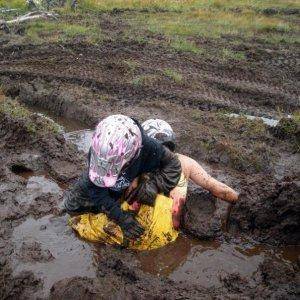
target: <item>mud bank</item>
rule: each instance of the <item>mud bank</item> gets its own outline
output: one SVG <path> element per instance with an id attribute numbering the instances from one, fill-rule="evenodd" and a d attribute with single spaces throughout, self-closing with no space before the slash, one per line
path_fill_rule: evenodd
<path id="1" fill-rule="evenodd" d="M 263 191 L 253 196 L 258 183 L 240 180 L 238 184 L 245 194 L 245 199 L 233 209 L 228 233 L 226 229 L 227 203 L 223 203 L 198 189 L 191 188 L 184 215 L 184 229 L 188 236 L 181 235 L 175 243 L 154 251 L 137 253 L 103 245 L 89 244 L 78 239 L 67 225 L 67 215 L 59 216 L 57 213 L 63 197 L 63 191 L 85 165 L 84 152 L 77 151 L 86 149 L 91 135 L 80 132 L 71 132 L 65 135 L 54 126 L 52 121 L 40 115 L 33 114 L 23 108 L 15 101 L 5 99 L 6 106 L 2 103 L 0 115 L 1 125 L 1 179 L 0 183 L 1 197 L 0 231 L 1 275 L 2 282 L 0 295 L 2 299 L 63 298 L 67 299 L 130 298 L 149 299 L 160 298 L 191 299 L 255 297 L 268 297 L 288 299 L 296 299 L 299 270 L 298 260 L 299 248 L 284 247 L 280 248 L 259 244 L 250 238 L 270 237 L 281 242 L 293 244 L 299 240 L 294 234 L 298 229 L 298 206 L 288 200 L 296 194 L 298 187 L 293 183 L 281 188 L 281 193 Z M 280 223 L 261 221 L 256 223 L 256 232 L 247 226 L 253 216 L 258 220 L 264 216 L 263 209 L 268 212 L 273 207 L 273 220 L 281 216 Z M 214 166 L 208 165 L 204 167 L 215 176 L 228 182 L 235 182 L 233 175 L 229 176 Z M 270 199 L 275 199 L 280 211 L 275 208 Z M 268 201 L 260 195 L 270 195 Z M 286 235 L 279 234 L 281 229 Z"/>

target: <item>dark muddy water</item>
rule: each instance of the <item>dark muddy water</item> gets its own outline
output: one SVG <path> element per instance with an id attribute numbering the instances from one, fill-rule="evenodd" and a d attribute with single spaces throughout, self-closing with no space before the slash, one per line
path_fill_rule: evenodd
<path id="1" fill-rule="evenodd" d="M 64 117 L 60 116 L 57 115 L 50 111 L 50 110 L 39 107 L 33 106 L 27 106 L 27 107 L 30 111 L 34 113 L 39 114 L 53 121 L 62 127 L 62 129 L 66 132 L 76 131 L 80 130 L 85 129 L 88 127 L 86 125 L 76 120 L 68 119 Z"/>
<path id="2" fill-rule="evenodd" d="M 75 276 L 79 276 L 96 277 L 96 266 L 93 260 L 93 255 L 90 246 L 77 238 L 67 225 L 67 216 L 57 217 L 49 215 L 36 220 L 32 218 L 29 218 L 19 226 L 15 228 L 13 236 L 13 241 L 15 245 L 15 253 L 13 259 L 13 265 L 14 275 L 24 270 L 31 270 L 37 277 L 42 279 L 44 283 L 44 287 L 39 296 L 43 297 L 47 296 L 52 285 L 59 280 Z M 27 251 L 26 255 L 22 255 L 22 248 L 26 247 L 30 249 L 31 245 L 37 243 L 40 248 Z M 40 261 L 35 257 L 41 257 Z M 31 257 L 36 258 L 33 262 Z M 51 253 L 48 255 L 42 254 L 44 253 Z"/>
<path id="3" fill-rule="evenodd" d="M 288 264 L 295 263 L 298 258 L 300 247 L 295 246 L 273 249 L 263 245 L 252 243 L 248 241 L 242 241 L 237 244 L 231 244 L 214 241 L 199 241 L 186 236 L 181 235 L 175 242 L 163 248 L 151 251 L 137 253 L 137 257 L 144 272 L 159 276 L 163 275 L 167 276 L 176 281 L 188 281 L 191 283 L 199 284 L 204 287 L 208 288 L 214 286 L 216 287 L 221 286 L 220 275 L 227 274 L 238 273 L 243 277 L 250 281 L 260 265 L 266 257 Z"/>
<path id="4" fill-rule="evenodd" d="M 267 257 L 280 261 L 285 264 L 291 264 L 298 260 L 300 247 L 271 248 L 248 241 L 242 240 L 231 243 L 211 241 L 199 241 L 181 234 L 175 242 L 160 249 L 136 253 L 136 258 L 142 271 L 158 276 L 167 276 L 176 281 L 188 281 L 204 287 L 221 286 L 220 275 L 237 273 L 251 281 L 263 260 Z M 39 219 L 30 218 L 14 229 L 13 240 L 16 250 L 13 257 L 13 265 L 14 273 L 17 274 L 23 270 L 30 270 L 44 281 L 44 288 L 37 296 L 46 298 L 52 285 L 60 279 L 78 276 L 96 277 L 96 265 L 99 258 L 98 249 L 102 246 L 87 243 L 79 239 L 67 225 L 68 217 L 48 215 Z M 29 170 L 17 174 L 27 179 L 26 189 L 17 198 L 20 203 L 29 203 L 35 198 L 44 194 L 60 195 L 65 187 L 59 185 L 51 178 L 44 174 L 36 174 Z M 66 128 L 65 138 L 75 144 L 79 150 L 87 152 L 90 145 L 92 134 L 92 130 L 84 130 L 77 128 L 78 124 L 68 120 L 59 123 Z M 215 168 L 205 165 L 206 169 L 216 172 Z M 23 248 L 31 249 L 23 254 Z M 222 179 L 222 174 L 218 174 L 218 178 Z M 34 262 L 31 256 L 35 257 Z"/>

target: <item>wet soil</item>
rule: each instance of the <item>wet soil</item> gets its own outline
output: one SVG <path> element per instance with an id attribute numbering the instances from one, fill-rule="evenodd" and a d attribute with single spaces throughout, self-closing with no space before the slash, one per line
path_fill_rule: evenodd
<path id="1" fill-rule="evenodd" d="M 0 35 L 0 80 L 4 94 L 0 94 L 0 106 L 11 97 L 15 103 L 26 105 L 32 113 L 28 118 L 14 111 L 0 109 L 0 192 L 0 299 L 103 299 L 133 299 L 205 299 L 209 298 L 224 299 L 255 298 L 296 299 L 299 292 L 296 285 L 299 280 L 299 198 L 299 153 L 295 150 L 297 130 L 287 139 L 283 129 L 277 134 L 261 121 L 230 117 L 221 113 L 220 109 L 278 119 L 277 106 L 285 116 L 299 108 L 299 90 L 295 81 L 297 48 L 245 41 L 247 60 L 242 63 L 225 62 L 173 51 L 159 43 L 159 37 L 150 37 L 158 43 L 141 43 L 134 40 L 127 41 L 122 37 L 123 23 L 121 14 L 99 16 L 103 31 L 114 37 L 96 46 L 77 41 L 66 44 L 51 44 L 32 45 L 24 42 L 14 35 Z M 112 113 L 125 113 L 142 121 L 150 117 L 164 118 L 171 123 L 178 136 L 178 151 L 196 158 L 211 175 L 237 189 L 241 194 L 240 202 L 232 208 L 191 184 L 182 222 L 183 232 L 176 242 L 158 250 L 138 253 L 108 246 L 88 243 L 79 239 L 67 225 L 67 215 L 60 215 L 63 192 L 85 167 L 85 156 L 90 142 L 91 130 L 100 118 Z M 183 82 L 176 83 L 162 74 L 165 68 L 176 68 L 183 76 Z M 50 131 L 44 116 L 59 123 L 63 130 L 56 132 Z M 199 40 L 195 41 L 213 50 L 220 42 Z M 151 79 L 138 86 L 132 82 L 136 77 L 148 75 Z M 124 61 L 130 59 L 136 61 L 138 66 L 132 71 Z M 32 124 L 36 124 L 40 130 L 32 131 Z"/>

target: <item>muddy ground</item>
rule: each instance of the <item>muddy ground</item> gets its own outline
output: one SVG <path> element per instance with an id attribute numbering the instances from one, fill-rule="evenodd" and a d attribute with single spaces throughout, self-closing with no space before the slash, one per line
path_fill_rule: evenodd
<path id="1" fill-rule="evenodd" d="M 58 298 L 69 299 L 145 299 L 151 298 L 197 299 L 205 298 L 228 299 L 253 298 L 296 299 L 299 294 L 299 220 L 300 216 L 299 167 L 299 124 L 285 118 L 276 128 L 270 128 L 261 121 L 228 117 L 227 112 L 243 113 L 279 119 L 277 107 L 282 118 L 299 108 L 299 84 L 296 80 L 299 49 L 245 40 L 246 61 L 239 63 L 195 57 L 191 54 L 174 52 L 160 44 L 161 36 L 150 36 L 158 43 L 147 43 L 124 39 L 122 35 L 125 25 L 121 14 L 102 14 L 99 19 L 100 27 L 110 38 L 95 46 L 76 40 L 67 44 L 47 43 L 36 45 L 25 43 L 18 32 L 0 35 L 0 77 L 2 92 L 0 96 L 0 135 L 1 139 L 0 196 L 0 258 L 0 299 Z M 151 117 L 163 118 L 171 123 L 178 137 L 178 151 L 196 158 L 212 175 L 237 189 L 241 194 L 240 202 L 232 208 L 219 200 L 191 185 L 183 219 L 182 235 L 175 243 L 156 251 L 138 253 L 102 245 L 92 245 L 80 240 L 67 225 L 67 215 L 57 215 L 63 198 L 63 192 L 85 167 L 85 155 L 81 144 L 87 139 L 81 136 L 80 151 L 74 144 L 79 138 L 70 139 L 64 132 L 93 128 L 97 121 L 112 113 L 121 113 L 133 116 L 142 121 Z M 184 77 L 179 83 L 163 75 L 161 70 L 169 67 L 176 68 Z M 200 40 L 196 41 L 213 51 L 221 41 Z M 138 63 L 134 69 L 124 62 L 130 59 Z M 143 75 L 144 81 L 138 84 L 133 79 Z M 59 127 L 46 117 L 50 117 L 64 128 Z"/>

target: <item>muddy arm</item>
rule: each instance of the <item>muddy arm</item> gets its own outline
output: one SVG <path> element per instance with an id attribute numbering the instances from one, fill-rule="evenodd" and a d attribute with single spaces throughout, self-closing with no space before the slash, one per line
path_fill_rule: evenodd
<path id="1" fill-rule="evenodd" d="M 231 188 L 225 184 L 217 180 L 212 177 L 194 160 L 188 157 L 186 157 L 187 163 L 187 168 L 189 172 L 189 178 L 196 184 L 211 192 L 216 197 L 229 202 L 236 202 L 238 198 L 238 193 Z"/>

